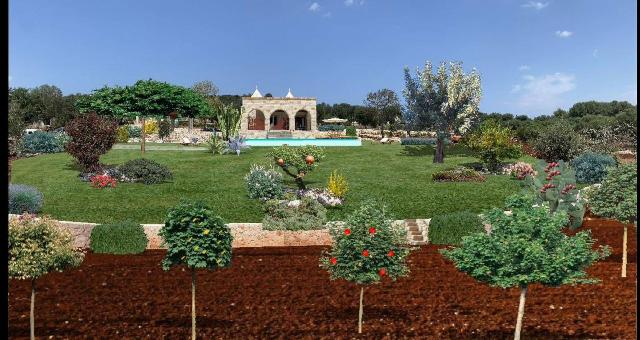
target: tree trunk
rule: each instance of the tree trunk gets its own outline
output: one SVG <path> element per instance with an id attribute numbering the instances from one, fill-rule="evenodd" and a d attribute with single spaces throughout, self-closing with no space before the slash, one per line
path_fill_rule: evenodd
<path id="1" fill-rule="evenodd" d="M 621 277 L 625 278 L 626 277 L 627 277 L 626 273 L 627 261 L 627 224 L 625 224 L 624 227 L 623 242 L 622 263 L 622 270 Z"/>
<path id="2" fill-rule="evenodd" d="M 196 340 L 196 304 L 195 306 L 196 298 L 196 275 L 195 268 L 191 269 L 192 297 L 192 340 Z"/>
<path id="3" fill-rule="evenodd" d="M 145 150 L 146 135 L 145 130 L 145 119 L 143 116 L 141 122 L 142 122 L 141 141 L 141 152 L 142 156 L 144 156 Z"/>
<path id="4" fill-rule="evenodd" d="M 381 138 L 384 138 L 384 124 L 381 123 L 380 128 L 381 134 Z"/>
<path id="5" fill-rule="evenodd" d="M 527 286 L 523 286 L 525 287 L 521 287 L 520 298 L 517 318 L 517 322 L 515 331 L 514 340 L 520 340 L 522 326 L 524 313 L 525 303 L 527 290 Z"/>
<path id="6" fill-rule="evenodd" d="M 35 339 L 35 322 L 34 317 L 35 297 L 35 290 L 36 288 L 35 283 L 35 279 L 32 279 L 31 297 L 30 310 L 30 339 L 33 340 Z"/>
<path id="7" fill-rule="evenodd" d="M 193 128 L 193 118 L 189 118 L 189 124 L 188 131 L 191 132 Z"/>
<path id="8" fill-rule="evenodd" d="M 295 178 L 295 181 L 299 189 L 303 190 L 307 188 L 306 187 L 303 181 L 302 177 L 299 176 Z"/>
<path id="9" fill-rule="evenodd" d="M 362 326 L 363 308 L 363 295 L 364 287 L 361 287 L 360 297 L 359 312 L 359 316 L 358 333 L 361 334 L 362 332 Z"/>
<path id="10" fill-rule="evenodd" d="M 438 136 L 436 143 L 436 150 L 435 150 L 433 162 L 436 163 L 444 163 L 444 139 L 439 138 Z"/>

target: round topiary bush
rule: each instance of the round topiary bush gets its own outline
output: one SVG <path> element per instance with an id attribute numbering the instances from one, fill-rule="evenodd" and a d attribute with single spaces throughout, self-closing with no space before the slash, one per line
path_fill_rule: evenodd
<path id="1" fill-rule="evenodd" d="M 246 186 L 249 198 L 264 200 L 282 198 L 284 192 L 283 175 L 272 168 L 268 169 L 260 165 L 253 164 L 249 172 L 245 177 Z"/>
<path id="2" fill-rule="evenodd" d="M 120 180 L 132 182 L 140 182 L 146 184 L 156 184 L 172 180 L 173 176 L 168 167 L 167 167 L 152 160 L 141 158 L 128 161 L 117 168 L 121 177 Z"/>
<path id="3" fill-rule="evenodd" d="M 78 164 L 82 167 L 84 171 L 94 171 L 100 168 L 99 160 L 100 156 L 108 152 L 116 141 L 116 136 L 118 125 L 114 120 L 103 118 L 95 113 L 91 113 L 76 118 L 69 122 L 65 128 L 71 139 L 65 146 L 65 150 L 75 158 Z"/>
<path id="4" fill-rule="evenodd" d="M 484 225 L 480 217 L 474 213 L 465 211 L 436 216 L 430 220 L 428 231 L 428 238 L 430 243 L 441 245 L 458 245 L 462 243 L 463 237 L 478 233 L 485 232 Z"/>
<path id="5" fill-rule="evenodd" d="M 34 214 L 40 212 L 43 205 L 43 194 L 34 187 L 22 184 L 9 184 L 9 213 L 14 214 L 18 214 L 29 213 Z"/>
<path id="6" fill-rule="evenodd" d="M 138 254 L 143 252 L 146 248 L 148 244 L 148 239 L 141 224 L 128 221 L 116 223 L 96 225 L 92 230 L 90 238 L 90 248 L 95 253 L 122 254 Z"/>
<path id="7" fill-rule="evenodd" d="M 608 168 L 616 166 L 616 160 L 610 155 L 591 152 L 590 151 L 582 154 L 571 161 L 570 163 L 573 167 L 575 171 L 576 181 L 579 183 L 586 183 L 591 184 L 600 182 L 605 178 Z"/>

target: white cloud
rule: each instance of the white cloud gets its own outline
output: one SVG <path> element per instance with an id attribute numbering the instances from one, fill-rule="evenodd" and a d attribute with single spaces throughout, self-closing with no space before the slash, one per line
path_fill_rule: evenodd
<path id="1" fill-rule="evenodd" d="M 573 34 L 574 33 L 569 31 L 563 30 L 561 31 L 559 30 L 555 32 L 555 34 L 556 36 L 562 38 L 567 38 L 572 36 Z"/>
<path id="2" fill-rule="evenodd" d="M 320 5 L 316 2 L 314 2 L 310 5 L 309 10 L 309 11 L 313 11 L 314 12 L 320 10 Z"/>
<path id="3" fill-rule="evenodd" d="M 548 1 L 547 3 L 538 2 L 534 1 L 530 1 L 526 3 L 521 5 L 521 7 L 528 8 L 532 8 L 536 10 L 540 10 L 548 6 L 549 5 Z"/>
<path id="4" fill-rule="evenodd" d="M 568 74 L 557 73 L 539 76 L 527 75 L 523 76 L 523 83 L 514 85 L 510 93 L 519 94 L 516 104 L 522 109 L 538 111 L 538 113 L 547 113 L 552 111 L 556 108 L 562 106 L 563 102 L 563 95 L 575 89 L 575 76 Z"/>
<path id="5" fill-rule="evenodd" d="M 346 6 L 350 6 L 354 4 L 354 0 L 345 0 L 344 3 Z"/>
<path id="6" fill-rule="evenodd" d="M 527 71 L 531 69 L 530 66 L 526 65 L 522 65 L 518 67 L 519 71 Z"/>
<path id="7" fill-rule="evenodd" d="M 594 49 L 592 53 L 593 57 L 596 58 L 598 57 L 598 54 L 599 50 L 598 49 Z"/>
<path id="8" fill-rule="evenodd" d="M 323 17 L 328 18 L 330 18 L 332 16 L 331 12 L 327 12 L 323 14 Z"/>
<path id="9" fill-rule="evenodd" d="M 344 5 L 348 7 L 353 5 L 356 4 L 360 5 L 364 5 L 365 1 L 366 0 L 345 0 L 344 3 Z"/>

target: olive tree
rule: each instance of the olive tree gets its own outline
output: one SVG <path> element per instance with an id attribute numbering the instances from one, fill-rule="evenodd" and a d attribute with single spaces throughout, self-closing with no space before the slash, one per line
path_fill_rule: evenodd
<path id="1" fill-rule="evenodd" d="M 9 246 L 8 250 L 9 260 L 8 272 L 11 279 L 31 280 L 30 329 L 30 338 L 35 339 L 34 315 L 36 286 L 36 279 L 52 271 L 62 271 L 69 268 L 79 266 L 85 255 L 73 246 L 73 237 L 69 231 L 63 229 L 55 222 L 47 218 L 38 218 L 28 215 L 23 216 L 9 220 Z"/>
<path id="2" fill-rule="evenodd" d="M 231 264 L 232 252 L 232 237 L 230 229 L 219 216 L 215 215 L 212 210 L 201 202 L 183 201 L 170 210 L 166 218 L 164 226 L 160 229 L 159 234 L 163 240 L 163 245 L 167 247 L 167 253 L 162 262 L 163 271 L 177 265 L 185 265 L 191 270 L 192 304 L 192 339 L 196 339 L 196 269 L 208 269 L 212 270 L 227 267 Z"/>
<path id="3" fill-rule="evenodd" d="M 410 116 L 421 120 L 420 125 L 435 131 L 437 136 L 436 149 L 434 156 L 434 163 L 444 163 L 444 144 L 450 133 L 457 131 L 464 133 L 469 129 L 471 125 L 478 117 L 478 110 L 481 97 L 481 83 L 479 73 L 474 69 L 468 74 L 464 73 L 461 62 L 441 63 L 434 75 L 431 62 L 427 61 L 423 70 L 417 69 L 415 77 L 411 75 L 409 68 L 405 68 L 405 88 L 403 93 L 405 97 L 407 105 L 406 109 L 412 112 Z"/>
<path id="4" fill-rule="evenodd" d="M 360 286 L 360 298 L 358 324 L 358 333 L 362 333 L 363 302 L 364 286 L 379 283 L 383 278 L 388 277 L 394 281 L 398 278 L 409 275 L 409 269 L 406 263 L 406 259 L 411 250 L 407 240 L 407 233 L 404 228 L 393 225 L 390 217 L 384 207 L 372 201 L 366 201 L 360 208 L 351 214 L 344 224 L 333 224 L 330 228 L 330 233 L 333 240 L 331 249 L 325 252 L 320 260 L 321 267 L 329 271 L 331 279 L 344 279 Z"/>
<path id="5" fill-rule="evenodd" d="M 370 109 L 374 116 L 374 120 L 378 125 L 380 129 L 382 138 L 384 138 L 384 127 L 386 122 L 394 120 L 401 111 L 401 106 L 395 92 L 389 89 L 382 89 L 377 91 L 368 93 L 368 94 L 363 104 Z"/>
<path id="6" fill-rule="evenodd" d="M 591 264 L 609 255 L 609 248 L 605 246 L 595 250 L 591 249 L 595 242 L 590 235 L 590 231 L 578 232 L 574 237 L 563 234 L 562 229 L 568 222 L 568 217 L 565 211 L 559 211 L 552 215 L 546 206 L 532 206 L 529 199 L 523 204 L 510 204 L 511 214 L 506 214 L 504 209 L 496 208 L 485 214 L 486 221 L 491 227 L 490 233 L 480 233 L 463 237 L 461 246 L 450 249 L 442 249 L 441 253 L 447 258 L 453 261 L 459 270 L 468 274 L 479 281 L 503 288 L 516 287 L 520 288 L 520 298 L 514 339 L 520 339 L 527 289 L 530 284 L 537 283 L 549 286 L 583 283 L 595 283 L 597 279 L 588 279 L 585 271 Z"/>
<path id="7" fill-rule="evenodd" d="M 608 173 L 598 189 L 596 189 L 588 203 L 593 213 L 601 217 L 612 218 L 617 220 L 624 224 L 622 260 L 622 267 L 621 276 L 626 278 L 627 256 L 627 230 L 628 226 L 637 223 L 637 163 L 630 163 L 609 169 Z"/>

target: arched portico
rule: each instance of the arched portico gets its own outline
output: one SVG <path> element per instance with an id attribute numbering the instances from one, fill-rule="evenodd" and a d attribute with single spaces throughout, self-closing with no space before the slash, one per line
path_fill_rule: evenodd
<path id="1" fill-rule="evenodd" d="M 271 113 L 270 118 L 269 126 L 269 130 L 289 130 L 289 117 L 286 111 L 282 110 L 275 110 L 275 111 Z"/>
<path id="2" fill-rule="evenodd" d="M 311 118 L 309 112 L 305 110 L 299 110 L 295 115 L 294 119 L 295 123 L 294 128 L 295 126 L 295 130 L 298 130 L 307 131 L 311 130 Z"/>
<path id="3" fill-rule="evenodd" d="M 248 130 L 265 130 L 265 116 L 263 112 L 259 110 L 255 110 L 255 117 L 249 117 L 248 122 Z"/>

